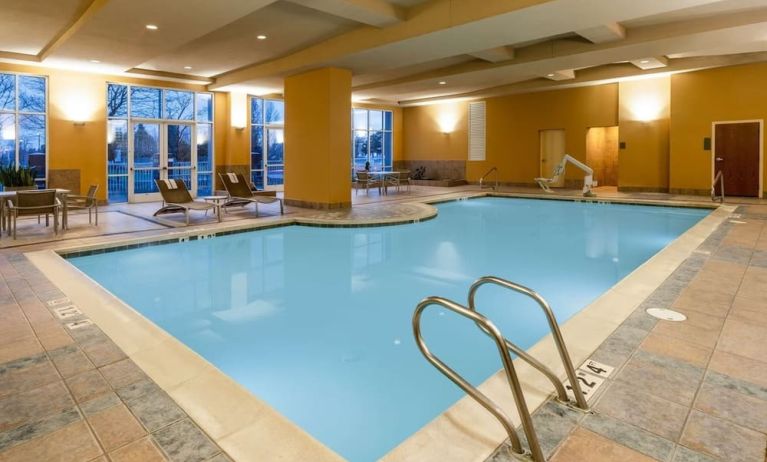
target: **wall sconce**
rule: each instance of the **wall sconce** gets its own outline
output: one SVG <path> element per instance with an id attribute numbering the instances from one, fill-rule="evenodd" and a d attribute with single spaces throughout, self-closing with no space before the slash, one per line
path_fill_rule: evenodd
<path id="1" fill-rule="evenodd" d="M 77 127 L 82 127 L 86 125 L 86 123 L 85 121 L 81 121 L 75 120 L 74 122 L 73 120 L 73 125 Z"/>
<path id="2" fill-rule="evenodd" d="M 230 116 L 231 126 L 236 130 L 244 130 L 247 125 L 247 117 L 248 113 L 247 106 L 247 96 L 245 93 L 233 92 L 230 95 L 230 110 L 231 108 Z"/>
<path id="3" fill-rule="evenodd" d="M 438 123 L 440 130 L 444 135 L 448 135 L 454 131 L 457 123 L 457 118 L 455 114 L 449 113 L 442 113 L 438 119 Z"/>

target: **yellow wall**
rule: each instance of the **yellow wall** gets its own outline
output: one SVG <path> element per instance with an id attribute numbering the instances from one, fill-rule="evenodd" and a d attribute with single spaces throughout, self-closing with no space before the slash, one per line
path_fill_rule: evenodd
<path id="1" fill-rule="evenodd" d="M 577 159 L 585 160 L 587 128 L 618 125 L 618 94 L 616 84 L 605 85 L 498 97 L 486 100 L 486 160 L 467 162 L 467 181 L 476 182 L 490 167 L 497 166 L 499 170 L 499 180 L 503 182 L 531 184 L 540 172 L 539 130 L 550 129 L 564 129 L 566 133 L 566 151 Z M 467 112 L 468 102 L 439 104 L 406 108 L 404 112 L 404 152 L 406 160 L 466 160 L 468 156 Z M 456 121 L 455 131 L 447 135 L 441 132 L 440 121 L 451 118 Z M 583 177 L 576 171 L 568 169 L 567 178 L 578 179 Z"/>
<path id="2" fill-rule="evenodd" d="M 287 203 L 318 208 L 330 208 L 347 207 L 351 205 L 350 153 L 351 145 L 351 71 L 334 68 L 323 68 L 285 78 L 285 176 L 287 180 L 285 186 L 285 198 Z"/>
<path id="3" fill-rule="evenodd" d="M 619 131 L 620 141 L 625 143 L 625 148 L 619 151 L 619 185 L 622 190 L 635 191 L 667 191 L 669 184 L 669 162 L 670 134 L 669 129 L 671 81 L 669 75 L 664 77 L 624 81 L 619 83 Z"/>
<path id="4" fill-rule="evenodd" d="M 671 81 L 671 141 L 670 188 L 674 191 L 684 192 L 692 190 L 702 193 L 709 191 L 712 179 L 711 172 L 711 151 L 703 150 L 703 139 L 711 136 L 712 122 L 760 119 L 767 119 L 767 63 L 754 64 L 728 67 L 674 75 Z M 763 176 L 767 181 L 767 175 L 762 171 Z"/>
<path id="5" fill-rule="evenodd" d="M 90 184 L 100 184 L 99 198 L 106 199 L 107 188 L 106 179 L 106 82 L 114 82 L 188 89 L 199 91 L 205 91 L 204 87 L 169 82 L 83 73 L 31 66 L 24 66 L 0 63 L 0 71 L 8 71 L 48 76 L 48 162 L 49 178 L 51 170 L 80 170 L 80 191 L 85 192 Z M 85 126 L 75 126 L 72 119 L 85 120 Z M 218 139 L 215 148 L 219 148 Z"/>

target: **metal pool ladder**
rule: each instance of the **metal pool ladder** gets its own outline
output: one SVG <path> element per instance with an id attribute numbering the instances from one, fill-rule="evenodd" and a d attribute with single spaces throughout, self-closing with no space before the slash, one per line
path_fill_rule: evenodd
<path id="1" fill-rule="evenodd" d="M 447 299 L 435 296 L 427 297 L 417 305 L 412 320 L 414 336 L 418 347 L 424 356 L 431 364 L 463 390 L 496 418 L 506 431 L 510 441 L 512 454 L 519 458 L 531 457 L 534 462 L 545 462 L 524 396 L 524 392 L 517 376 L 511 356 L 512 352 L 546 376 L 555 387 L 558 401 L 576 409 L 588 412 L 589 408 L 581 389 L 554 314 L 545 299 L 531 289 L 507 280 L 492 276 L 485 276 L 474 282 L 469 290 L 467 307 Z M 476 326 L 493 340 L 500 356 L 530 450 L 529 454 L 523 449 L 519 438 L 511 420 L 498 404 L 493 401 L 430 351 L 421 334 L 421 321 L 422 313 L 431 306 L 440 306 L 474 322 Z M 557 348 L 575 397 L 574 404 L 568 397 L 564 385 L 552 370 L 504 337 L 498 328 L 486 317 L 477 311 L 475 301 L 476 292 L 486 284 L 497 285 L 525 295 L 536 301 L 545 314 Z"/>
<path id="2" fill-rule="evenodd" d="M 723 204 L 725 197 L 723 175 L 723 170 L 719 170 L 716 175 L 712 184 L 711 191 L 711 197 L 712 201 L 718 201 Z M 716 190 L 717 182 L 719 183 L 720 189 L 720 195 L 716 196 Z"/>

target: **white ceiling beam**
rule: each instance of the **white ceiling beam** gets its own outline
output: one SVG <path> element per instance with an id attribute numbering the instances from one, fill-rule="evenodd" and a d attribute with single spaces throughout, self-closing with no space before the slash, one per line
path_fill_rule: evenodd
<path id="1" fill-rule="evenodd" d="M 43 61 L 74 35 L 79 30 L 100 10 L 104 7 L 109 0 L 91 0 L 87 7 L 77 15 L 75 19 L 62 30 L 42 49 L 38 55 L 39 60 Z"/>
<path id="2" fill-rule="evenodd" d="M 404 10 L 399 7 L 384 0 L 289 0 L 290 2 L 304 6 L 322 12 L 368 25 L 381 28 L 404 21 Z"/>
<path id="3" fill-rule="evenodd" d="M 642 70 L 647 70 L 660 68 L 668 66 L 668 59 L 662 55 L 658 57 L 651 57 L 633 60 L 630 61 L 632 64 Z"/>
<path id="4" fill-rule="evenodd" d="M 483 60 L 488 62 L 495 63 L 511 60 L 515 58 L 515 52 L 513 47 L 509 46 L 503 46 L 485 50 L 469 53 L 469 55 Z"/>
<path id="5" fill-rule="evenodd" d="M 626 32 L 624 27 L 617 23 L 610 23 L 583 30 L 576 31 L 576 33 L 593 43 L 604 43 L 622 40 L 626 38 Z"/>

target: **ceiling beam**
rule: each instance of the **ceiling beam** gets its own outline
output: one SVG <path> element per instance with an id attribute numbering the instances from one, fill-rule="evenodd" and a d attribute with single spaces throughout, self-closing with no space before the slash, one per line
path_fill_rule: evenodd
<path id="1" fill-rule="evenodd" d="M 514 59 L 515 55 L 514 47 L 508 46 L 503 46 L 485 50 L 469 53 L 472 56 L 488 62 L 497 63 Z"/>
<path id="2" fill-rule="evenodd" d="M 68 40 L 102 8 L 110 0 L 92 0 L 82 11 L 75 15 L 74 19 L 64 28 L 42 49 L 38 55 L 39 60 L 43 61 L 53 53 L 58 48 Z"/>
<path id="3" fill-rule="evenodd" d="M 468 85 L 472 82 L 483 81 L 489 87 L 504 81 L 511 83 L 543 76 L 564 69 L 580 69 L 597 66 L 630 60 L 643 60 L 650 56 L 656 56 L 706 49 L 729 42 L 737 42 L 759 34 L 767 24 L 767 7 L 759 10 L 631 29 L 624 41 L 598 44 L 587 43 L 580 40 L 560 39 L 516 49 L 516 56 L 513 61 L 502 63 L 491 63 L 474 61 L 411 75 L 405 77 L 355 86 L 353 91 L 363 97 L 368 95 L 380 97 L 381 90 L 385 93 L 429 91 L 433 87 L 432 82 L 439 80 L 449 80 L 453 86 Z"/>
<path id="4" fill-rule="evenodd" d="M 629 62 L 640 69 L 645 70 L 667 67 L 668 63 L 668 59 L 662 55 L 658 57 L 652 57 L 633 60 Z"/>
<path id="5" fill-rule="evenodd" d="M 618 23 L 613 23 L 601 25 L 596 27 L 578 31 L 575 33 L 594 43 L 604 43 L 622 40 L 626 38 L 626 31 L 624 27 Z"/>
<path id="6" fill-rule="evenodd" d="M 364 24 L 380 28 L 389 26 L 403 21 L 405 17 L 405 10 L 384 0 L 287 0 L 293 3 L 298 4 L 319 11 Z"/>
<path id="7" fill-rule="evenodd" d="M 767 52 L 757 52 L 733 55 L 696 57 L 692 58 L 682 58 L 670 60 L 668 67 L 651 69 L 646 71 L 640 71 L 629 63 L 611 64 L 579 71 L 575 79 L 562 82 L 544 79 L 536 79 L 469 92 L 447 96 L 400 101 L 399 105 L 405 107 L 432 104 L 436 104 L 446 100 L 472 100 L 509 95 L 606 84 L 618 82 L 623 79 L 640 76 L 676 74 L 720 67 L 739 65 L 767 61 Z"/>

